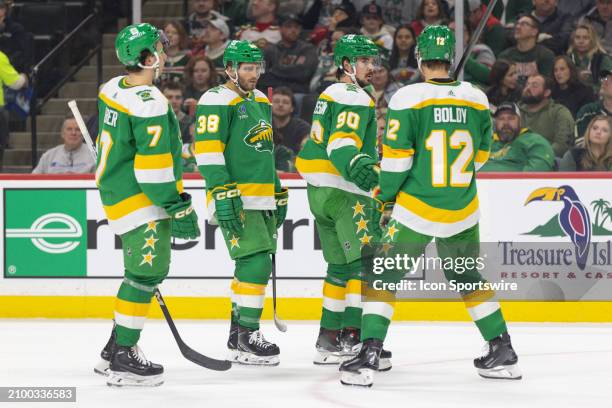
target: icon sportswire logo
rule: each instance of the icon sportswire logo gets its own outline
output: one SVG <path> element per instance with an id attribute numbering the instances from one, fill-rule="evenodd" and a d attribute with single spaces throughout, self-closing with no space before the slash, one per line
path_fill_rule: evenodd
<path id="1" fill-rule="evenodd" d="M 6 238 L 20 238 L 31 239 L 32 243 L 39 249 L 44 252 L 54 254 L 61 254 L 70 252 L 80 245 L 79 239 L 83 236 L 83 229 L 76 219 L 64 213 L 50 213 L 41 216 L 34 221 L 30 228 L 15 228 L 6 230 Z M 47 241 L 51 238 L 63 238 L 64 242 L 54 243 Z M 63 227 L 46 227 L 53 223 L 58 224 L 63 224 Z"/>

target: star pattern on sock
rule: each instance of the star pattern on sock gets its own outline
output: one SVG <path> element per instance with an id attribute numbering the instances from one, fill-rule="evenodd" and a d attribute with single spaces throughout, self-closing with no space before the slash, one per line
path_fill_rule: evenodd
<path id="1" fill-rule="evenodd" d="M 396 228 L 395 225 L 390 225 L 387 230 L 387 234 L 386 235 L 390 237 L 393 241 L 395 234 L 400 230 Z"/>
<path id="2" fill-rule="evenodd" d="M 145 264 L 145 263 L 152 267 L 153 265 L 153 259 L 158 255 L 154 255 L 150 250 L 148 253 L 144 254 L 142 254 L 143 258 L 139 266 L 141 266 Z"/>
<path id="3" fill-rule="evenodd" d="M 157 232 L 156 227 L 157 229 L 158 222 L 156 221 L 151 221 L 147 223 L 147 227 L 145 231 L 144 231 L 145 233 L 151 231 L 152 231 L 156 234 Z"/>
<path id="4" fill-rule="evenodd" d="M 237 247 L 238 248 L 240 248 L 239 243 L 239 239 L 241 238 L 234 236 L 236 235 L 232 235 L 232 237 L 229 241 L 231 245 L 231 250 L 232 250 Z"/>
<path id="5" fill-rule="evenodd" d="M 147 247 L 151 248 L 151 250 L 155 251 L 155 245 L 158 240 L 159 242 L 159 239 L 156 239 L 153 234 L 148 237 L 145 237 L 145 243 L 142 249 L 146 249 Z"/>
<path id="6" fill-rule="evenodd" d="M 361 237 L 359 239 L 362 245 L 363 246 L 368 245 L 371 243 L 371 239 L 374 237 L 366 234 L 368 233 L 363 233 L 365 234 Z"/>
<path id="7" fill-rule="evenodd" d="M 356 233 L 358 234 L 361 231 L 368 231 L 367 225 L 368 221 L 362 216 L 360 220 L 355 223 L 357 225 L 357 229 Z"/>
<path id="8" fill-rule="evenodd" d="M 365 216 L 365 214 L 364 210 L 365 206 L 358 201 L 357 201 L 355 205 L 356 206 L 350 207 L 354 210 L 353 217 L 353 218 L 357 217 L 359 215 Z"/>

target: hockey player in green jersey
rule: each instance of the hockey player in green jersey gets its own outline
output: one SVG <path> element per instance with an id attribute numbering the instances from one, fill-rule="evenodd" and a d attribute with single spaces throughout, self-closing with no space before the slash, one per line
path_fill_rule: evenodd
<path id="1" fill-rule="evenodd" d="M 177 119 L 165 97 L 153 84 L 163 69 L 165 58 L 163 33 L 148 23 L 125 27 L 118 35 L 115 44 L 118 58 L 129 74 L 111 79 L 101 89 L 98 100 L 99 112 L 98 156 L 95 176 L 104 210 L 113 232 L 120 236 L 122 242 L 125 274 L 115 302 L 114 325 L 110 339 L 101 354 L 102 360 L 95 369 L 97 373 L 108 375 L 107 385 L 121 386 L 126 385 L 153 386 L 162 384 L 163 366 L 147 361 L 137 344 L 156 288 L 169 273 L 171 238 L 194 239 L 200 235 L 197 217 L 191 204 L 191 197 L 183 192 L 181 158 L 181 137 Z"/>
<path id="2" fill-rule="evenodd" d="M 275 168 L 270 100 L 264 94 L 255 88 L 259 77 L 265 67 L 261 50 L 248 41 L 231 41 L 224 52 L 223 60 L 228 80 L 225 84 L 211 89 L 200 98 L 196 112 L 195 156 L 198 167 L 206 182 L 207 206 L 211 219 L 219 225 L 230 256 L 235 262 L 234 279 L 231 286 L 232 312 L 229 338 L 227 343 L 231 360 L 242 364 L 259 365 L 279 365 L 279 346 L 265 340 L 260 330 L 260 320 L 263 308 L 266 288 L 272 269 L 271 256 L 276 250 L 277 230 L 283 223 L 286 216 L 288 195 L 287 189 L 281 187 Z"/>
<path id="3" fill-rule="evenodd" d="M 419 257 L 428 243 L 435 238 L 439 258 L 478 257 L 479 245 L 479 215 L 475 173 L 486 161 L 489 155 L 492 133 L 488 102 L 485 94 L 469 83 L 454 81 L 448 74 L 453 61 L 455 42 L 453 33 L 445 26 L 428 26 L 417 39 L 417 57 L 425 82 L 401 88 L 392 98 L 389 105 L 381 165 L 378 219 L 383 210 L 393 206 L 391 217 L 381 241 L 391 258 L 397 252 Z M 494 292 L 478 290 L 460 293 L 471 316 L 487 344 L 486 355 L 474 360 L 474 364 L 481 376 L 488 378 L 521 379 L 521 374 L 517 364 L 518 358 L 512 347 L 505 322 Z M 393 293 L 368 287 L 368 296 L 364 304 L 362 327 L 363 346 L 357 357 L 341 365 L 341 383 L 352 385 L 371 386 L 381 350 L 393 312 Z M 485 282 L 475 267 L 461 274 L 445 268 L 444 273 L 447 279 L 463 283 Z M 393 271 L 384 278 L 391 281 L 403 275 L 398 271 Z"/>
<path id="4" fill-rule="evenodd" d="M 313 115 L 310 137 L 296 159 L 296 167 L 307 183 L 307 191 L 310 209 L 313 213 L 325 260 L 328 266 L 323 288 L 323 306 L 320 330 L 316 345 L 315 364 L 338 364 L 342 358 L 355 353 L 353 349 L 360 342 L 361 312 L 361 279 L 362 271 L 361 248 L 372 240 L 372 225 L 368 215 L 373 204 L 369 192 L 379 181 L 376 167 L 378 155 L 376 134 L 377 128 L 373 99 L 364 88 L 370 84 L 375 66 L 378 62 L 379 49 L 370 39 L 361 35 L 345 35 L 336 42 L 334 53 L 338 82 L 330 86 L 319 96 Z M 390 369 L 389 353 L 385 351 L 384 369 Z"/>

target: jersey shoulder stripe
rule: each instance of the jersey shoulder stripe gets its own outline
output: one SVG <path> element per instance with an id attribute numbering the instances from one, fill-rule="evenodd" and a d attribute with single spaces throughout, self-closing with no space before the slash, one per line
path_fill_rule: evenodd
<path id="1" fill-rule="evenodd" d="M 236 92 L 224 86 L 220 85 L 219 86 L 212 88 L 203 94 L 198 101 L 198 105 L 209 106 L 224 106 L 235 105 L 238 101 L 242 99 Z"/>
<path id="2" fill-rule="evenodd" d="M 258 102 L 262 103 L 271 104 L 271 103 L 265 94 L 257 89 L 254 90 L 255 101 Z"/>
<path id="3" fill-rule="evenodd" d="M 320 95 L 319 99 L 320 99 L 345 105 L 373 107 L 374 103 L 368 94 L 361 88 L 353 84 L 338 82 L 327 87 L 324 92 Z"/>
<path id="4" fill-rule="evenodd" d="M 447 85 L 435 84 L 424 82 L 405 86 L 400 89 L 394 94 L 389 103 L 389 108 L 393 110 L 416 109 L 420 109 L 428 106 L 443 105 L 454 105 L 471 107 L 477 110 L 489 110 L 489 104 L 486 94 L 471 84 L 466 82 L 460 82 L 459 85 Z"/>
<path id="5" fill-rule="evenodd" d="M 103 86 L 99 96 L 101 100 L 112 108 L 136 117 L 144 118 L 148 118 L 166 115 L 168 111 L 169 104 L 167 99 L 157 87 L 144 85 L 139 86 L 127 87 L 120 85 L 126 76 L 119 76 L 110 80 Z"/>

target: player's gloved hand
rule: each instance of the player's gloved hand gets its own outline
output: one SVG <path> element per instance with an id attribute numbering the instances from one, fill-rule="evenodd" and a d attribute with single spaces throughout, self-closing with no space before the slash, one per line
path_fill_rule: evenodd
<path id="1" fill-rule="evenodd" d="M 381 238 L 383 234 L 383 231 L 387 226 L 391 217 L 391 215 L 395 202 L 384 202 L 377 197 L 380 191 L 379 187 L 374 189 L 373 199 L 374 205 L 371 214 L 372 223 L 373 227 L 373 231 L 376 237 Z"/>
<path id="2" fill-rule="evenodd" d="M 276 208 L 275 216 L 276 220 L 276 227 L 277 229 L 282 226 L 287 214 L 288 198 L 288 188 L 282 188 L 280 192 L 275 192 Z"/>
<path id="3" fill-rule="evenodd" d="M 216 216 L 219 226 L 230 231 L 232 233 L 238 235 L 242 234 L 244 219 L 245 217 L 239 191 L 236 183 L 226 184 L 226 185 L 217 187 L 212 190 L 212 195 L 215 201 Z"/>
<path id="4" fill-rule="evenodd" d="M 194 239 L 200 236 L 200 230 L 198 224 L 198 218 L 196 213 L 192 206 L 191 196 L 186 193 L 180 193 L 181 200 L 165 209 L 168 214 L 171 218 L 171 233 L 172 237 L 183 239 Z"/>
<path id="5" fill-rule="evenodd" d="M 378 183 L 379 176 L 376 165 L 377 161 L 366 154 L 358 154 L 350 161 L 348 173 L 350 180 L 363 190 L 368 191 L 372 190 Z"/>

